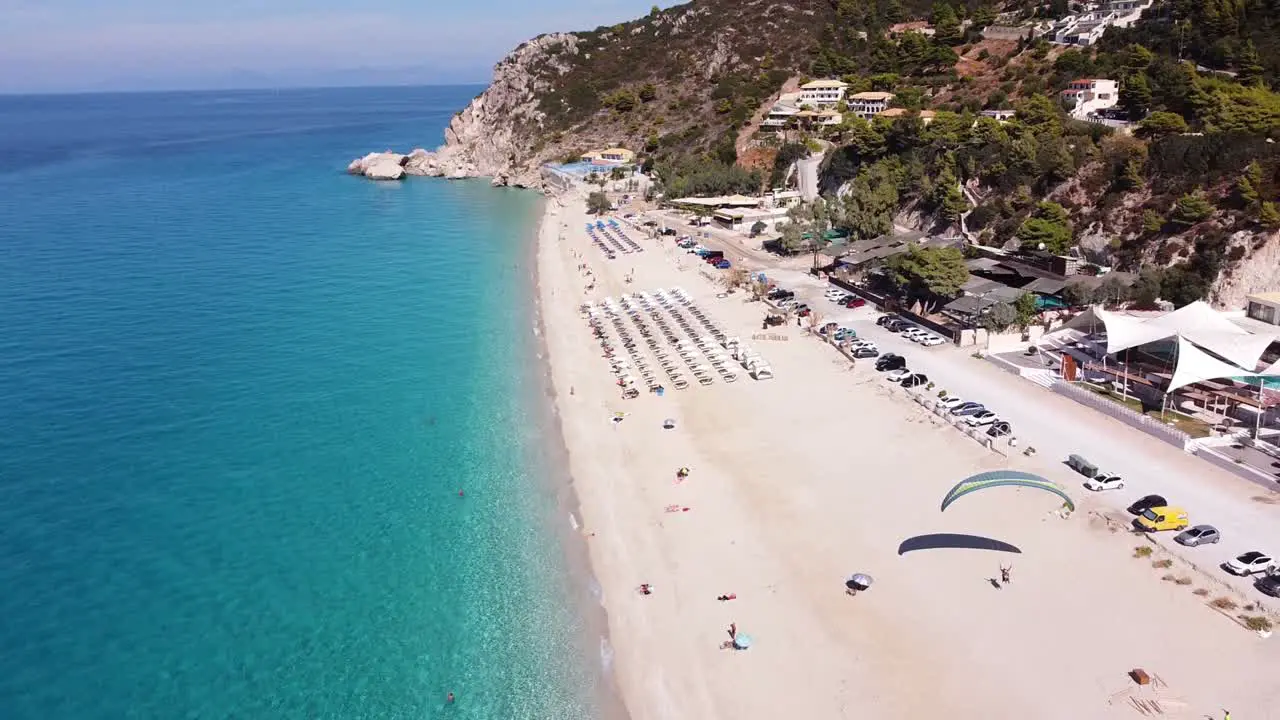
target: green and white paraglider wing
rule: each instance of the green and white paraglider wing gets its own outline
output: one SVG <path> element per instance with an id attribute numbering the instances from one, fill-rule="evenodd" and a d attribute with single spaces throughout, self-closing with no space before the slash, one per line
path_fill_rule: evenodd
<path id="1" fill-rule="evenodd" d="M 1068 509 L 1074 512 L 1075 506 L 1071 499 L 1060 486 L 1042 477 L 1024 472 L 1012 470 L 1001 470 L 976 474 L 955 485 L 945 496 L 941 504 L 941 510 L 945 511 L 951 504 L 960 498 L 975 492 L 1002 486 L 1015 486 L 1039 489 L 1054 493 L 1063 499 Z"/>

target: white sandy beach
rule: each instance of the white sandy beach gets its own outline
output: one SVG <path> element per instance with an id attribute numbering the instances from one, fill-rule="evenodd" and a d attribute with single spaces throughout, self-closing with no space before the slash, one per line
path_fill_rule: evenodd
<path id="1" fill-rule="evenodd" d="M 741 372 L 739 380 L 624 401 L 578 307 L 583 301 L 656 288 L 684 287 L 729 333 L 746 339 L 759 332 L 763 307 L 738 293 L 723 299 L 690 255 L 630 232 L 647 250 L 608 261 L 587 239 L 582 198 L 549 199 L 538 247 L 539 293 L 558 404 L 593 568 L 603 588 L 618 681 L 626 706 L 635 720 L 690 718 L 1141 718 L 1123 692 L 1136 687 L 1125 674 L 1137 667 L 1158 675 L 1168 687 L 1140 689 L 1135 696 L 1161 701 L 1165 717 L 1220 717 L 1225 707 L 1237 718 L 1280 717 L 1280 639 L 1263 640 L 1207 606 L 1190 588 L 1213 586 L 1196 578 L 1189 588 L 1160 580 L 1164 572 L 1131 555 L 1138 542 L 1089 513 L 1086 502 L 1069 520 L 1055 515 L 1060 503 L 1052 494 L 1006 487 L 973 494 L 941 514 L 938 502 L 951 486 L 972 473 L 1009 466 L 1063 480 L 1053 458 L 1003 460 L 946 426 L 939 427 L 899 389 L 892 392 L 867 362 L 855 367 L 793 325 L 771 331 L 788 339 L 750 342 L 773 365 L 777 379 L 757 383 Z M 908 537 L 941 531 L 989 536 L 1021 547 L 1021 556 L 975 550 L 924 550 L 898 556 L 898 545 Z M 721 650 L 730 622 L 756 641 L 748 651 Z M 875 576 L 873 589 L 849 598 L 842 582 L 853 571 Z M 1013 565 L 1011 584 L 993 588 L 1000 563 Z M 593 270 L 597 287 L 587 295 L 581 261 Z M 693 469 L 687 482 L 674 482 L 680 465 Z M 616 428 L 609 418 L 619 410 L 629 414 Z M 656 588 L 648 597 L 635 592 L 646 581 Z M 667 416 L 679 421 L 674 431 L 660 427 Z M 690 511 L 664 513 L 674 503 Z M 634 269 L 635 284 L 622 281 Z"/>

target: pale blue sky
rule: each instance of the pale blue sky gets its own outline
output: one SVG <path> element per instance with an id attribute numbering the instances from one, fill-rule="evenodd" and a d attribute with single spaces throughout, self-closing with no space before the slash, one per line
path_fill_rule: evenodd
<path id="1" fill-rule="evenodd" d="M 643 15 L 653 6 L 654 0 L 0 0 L 0 92 L 41 92 L 339 84 L 487 82 L 492 64 L 523 40 L 545 31 L 589 29 Z M 662 0 L 657 4 L 668 8 L 674 0 Z"/>

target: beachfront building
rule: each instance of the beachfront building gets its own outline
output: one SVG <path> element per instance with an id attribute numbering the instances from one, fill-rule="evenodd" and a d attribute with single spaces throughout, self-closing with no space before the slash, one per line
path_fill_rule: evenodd
<path id="1" fill-rule="evenodd" d="M 788 216 L 788 208 L 727 207 L 722 209 L 716 210 L 712 217 L 714 222 L 722 228 L 740 232 L 749 232 L 758 221 L 766 225 L 766 231 L 773 231 L 780 221 L 785 221 Z"/>
<path id="2" fill-rule="evenodd" d="M 1107 28 L 1115 24 L 1117 17 L 1114 13 L 1100 10 L 1070 15 L 1061 19 L 1050 28 L 1047 34 L 1050 41 L 1055 43 L 1082 46 L 1091 46 L 1101 39 Z"/>
<path id="3" fill-rule="evenodd" d="M 783 93 L 774 104 L 761 124 L 762 129 L 781 132 L 795 125 L 796 121 L 796 115 L 801 111 L 800 104 L 800 93 Z"/>
<path id="4" fill-rule="evenodd" d="M 852 94 L 849 98 L 847 103 L 849 111 L 865 119 L 870 120 L 887 109 L 894 98 L 894 94 L 889 92 L 870 91 Z"/>
<path id="5" fill-rule="evenodd" d="M 912 111 L 904 108 L 890 108 L 877 113 L 878 117 L 886 118 L 892 120 L 913 115 L 918 116 L 925 125 L 930 123 L 936 118 L 936 112 L 931 110 Z"/>
<path id="6" fill-rule="evenodd" d="M 810 105 L 816 108 L 832 108 L 844 100 L 848 84 L 838 80 L 815 80 L 801 86 L 800 90 L 799 105 Z"/>
<path id="7" fill-rule="evenodd" d="M 599 165 L 622 165 L 633 164 L 635 160 L 635 153 L 624 148 L 611 148 L 603 150 L 588 152 L 581 157 L 581 161 Z"/>
<path id="8" fill-rule="evenodd" d="M 1039 340 L 1041 350 L 1061 354 L 1064 380 L 1111 384 L 1120 392 L 1197 417 L 1213 425 L 1246 421 L 1251 428 L 1275 419 L 1273 408 L 1278 400 L 1273 393 L 1261 394 L 1259 382 L 1280 380 L 1280 356 L 1272 346 L 1280 337 L 1280 328 L 1241 313 L 1218 312 L 1203 302 L 1196 302 L 1167 313 L 1110 311 L 1095 306 Z"/>
<path id="9" fill-rule="evenodd" d="M 1280 325 L 1280 292 L 1248 294 L 1246 313 L 1247 317 L 1268 325 Z"/>
<path id="10" fill-rule="evenodd" d="M 1061 93 L 1062 100 L 1074 103 L 1070 113 L 1077 118 L 1083 118 L 1116 106 L 1119 100 L 1118 81 L 1107 79 L 1084 78 L 1072 81 Z"/>
<path id="11" fill-rule="evenodd" d="M 995 109 L 993 110 L 982 110 L 979 114 L 984 117 L 988 117 L 996 120 L 1002 124 L 1011 120 L 1015 117 L 1015 111 L 1010 109 Z"/>
<path id="12" fill-rule="evenodd" d="M 842 121 L 842 114 L 831 109 L 817 110 L 805 110 L 800 111 L 793 116 L 796 126 L 806 128 L 839 126 Z"/>

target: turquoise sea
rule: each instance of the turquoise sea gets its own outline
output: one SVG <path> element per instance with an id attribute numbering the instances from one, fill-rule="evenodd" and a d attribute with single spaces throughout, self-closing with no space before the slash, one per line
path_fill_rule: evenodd
<path id="1" fill-rule="evenodd" d="M 125 718 L 516 718 L 570 720 L 600 716 L 606 694 L 586 583 L 571 580 L 566 501 L 533 324 L 532 238 L 541 199 L 531 193 L 429 179 L 379 185 L 343 174 L 347 161 L 372 149 L 438 145 L 448 119 L 479 87 L 0 97 L 0 597 L 0 719 Z"/>

